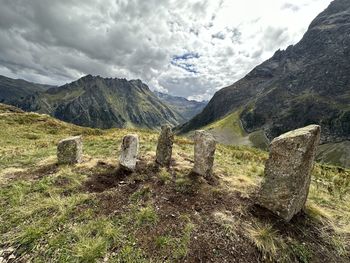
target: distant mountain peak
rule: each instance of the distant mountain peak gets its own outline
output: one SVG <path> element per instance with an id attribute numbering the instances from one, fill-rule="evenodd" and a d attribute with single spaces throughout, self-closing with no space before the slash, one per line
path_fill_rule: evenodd
<path id="1" fill-rule="evenodd" d="M 154 94 L 159 98 L 164 101 L 174 109 L 182 115 L 185 120 L 189 120 L 190 119 L 197 114 L 201 112 L 208 102 L 204 101 L 200 102 L 193 100 L 189 100 L 183 97 L 170 95 L 170 94 L 154 91 Z"/>
<path id="2" fill-rule="evenodd" d="M 103 78 L 99 76 L 86 75 L 77 80 L 59 87 L 55 87 L 43 92 L 29 96 L 22 100 L 18 101 L 16 105 L 25 110 L 49 114 L 59 119 L 79 125 L 84 126 L 103 128 L 120 127 L 133 127 L 158 128 L 165 123 L 174 126 L 184 121 L 184 119 L 180 114 L 170 107 L 151 92 L 147 85 L 140 80 L 130 80 L 114 78 Z"/>

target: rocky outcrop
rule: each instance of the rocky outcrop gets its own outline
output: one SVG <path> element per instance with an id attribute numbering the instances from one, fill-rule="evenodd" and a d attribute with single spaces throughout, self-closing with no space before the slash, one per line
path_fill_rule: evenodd
<path id="1" fill-rule="evenodd" d="M 304 207 L 308 195 L 311 178 L 311 172 L 313 168 L 316 149 L 320 140 L 320 126 L 316 125 L 309 126 L 288 132 L 274 139 L 270 145 L 270 155 L 265 166 L 265 177 L 258 195 L 257 203 L 275 213 L 279 216 L 288 221 Z"/>

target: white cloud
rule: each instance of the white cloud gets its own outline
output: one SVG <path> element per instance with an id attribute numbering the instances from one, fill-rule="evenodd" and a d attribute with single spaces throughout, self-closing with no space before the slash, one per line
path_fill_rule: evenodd
<path id="1" fill-rule="evenodd" d="M 21 77 L 29 80 L 54 84 L 62 84 L 86 74 L 97 74 L 108 77 L 140 78 L 152 88 L 196 99 L 208 99 L 220 88 L 231 84 L 246 74 L 255 66 L 271 56 L 279 48 L 283 49 L 299 40 L 314 17 L 328 6 L 331 0 L 267 0 L 263 1 L 251 0 L 192 1 L 186 0 L 72 0 L 51 1 L 39 0 L 26 1 L 18 0 L 0 0 L 0 74 Z"/>

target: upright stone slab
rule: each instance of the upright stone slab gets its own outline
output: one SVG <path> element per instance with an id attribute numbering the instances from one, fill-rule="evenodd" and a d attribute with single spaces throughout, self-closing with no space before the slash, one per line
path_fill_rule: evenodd
<path id="1" fill-rule="evenodd" d="M 82 161 L 82 141 L 81 136 L 75 136 L 77 137 L 72 137 L 64 139 L 60 141 L 57 147 L 57 154 L 58 164 L 73 164 L 78 163 Z"/>
<path id="2" fill-rule="evenodd" d="M 216 142 L 213 136 L 209 133 L 203 130 L 196 130 L 194 137 L 194 165 L 193 172 L 202 176 L 209 178 L 212 174 L 213 165 L 214 161 L 214 156 L 216 148 Z"/>
<path id="3" fill-rule="evenodd" d="M 174 137 L 171 127 L 168 125 L 163 125 L 162 128 L 158 141 L 156 153 L 156 161 L 159 165 L 164 166 L 170 166 L 172 154 L 172 150 Z"/>
<path id="4" fill-rule="evenodd" d="M 285 220 L 288 221 L 303 208 L 307 199 L 316 150 L 320 140 L 320 126 L 316 125 L 309 126 L 288 132 L 274 139 L 270 145 L 270 155 L 265 166 L 265 178 L 262 184 L 258 197 L 257 203 L 273 212 Z"/>
<path id="5" fill-rule="evenodd" d="M 133 171 L 134 171 L 136 167 L 137 157 L 139 149 L 139 140 L 138 135 L 134 134 L 129 134 L 131 135 L 126 135 L 123 139 L 121 147 L 120 162 L 121 167 L 128 170 Z"/>

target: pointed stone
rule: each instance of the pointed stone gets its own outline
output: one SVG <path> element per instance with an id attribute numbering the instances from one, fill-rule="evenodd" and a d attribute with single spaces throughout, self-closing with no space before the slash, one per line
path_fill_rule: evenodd
<path id="1" fill-rule="evenodd" d="M 137 157 L 139 149 L 139 140 L 138 135 L 134 134 L 129 134 L 131 135 L 126 135 L 123 139 L 121 147 L 120 162 L 121 167 L 128 170 L 133 171 L 134 171 L 136 167 Z"/>
<path id="2" fill-rule="evenodd" d="M 170 166 L 171 162 L 173 144 L 174 136 L 171 127 L 168 125 L 163 125 L 162 128 L 158 141 L 156 153 L 156 162 L 161 166 Z"/>
<path id="3" fill-rule="evenodd" d="M 314 165 L 314 161 L 316 150 L 320 140 L 320 126 L 316 125 L 311 125 L 306 127 L 291 131 L 281 135 L 273 140 L 270 145 L 270 154 L 265 166 L 265 177 L 258 195 L 257 203 L 275 213 L 286 221 L 291 220 L 294 215 L 301 211 L 304 206 L 308 196 L 312 170 Z"/>
<path id="4" fill-rule="evenodd" d="M 212 174 L 214 160 L 214 156 L 216 148 L 216 142 L 213 136 L 209 133 L 203 130 L 196 130 L 194 137 L 194 165 L 193 172 L 202 176 L 206 178 L 210 178 Z"/>
<path id="5" fill-rule="evenodd" d="M 78 163 L 82 161 L 82 140 L 81 136 L 75 136 L 77 137 L 72 137 L 64 139 L 60 141 L 57 147 L 57 154 L 58 164 L 73 164 Z"/>

